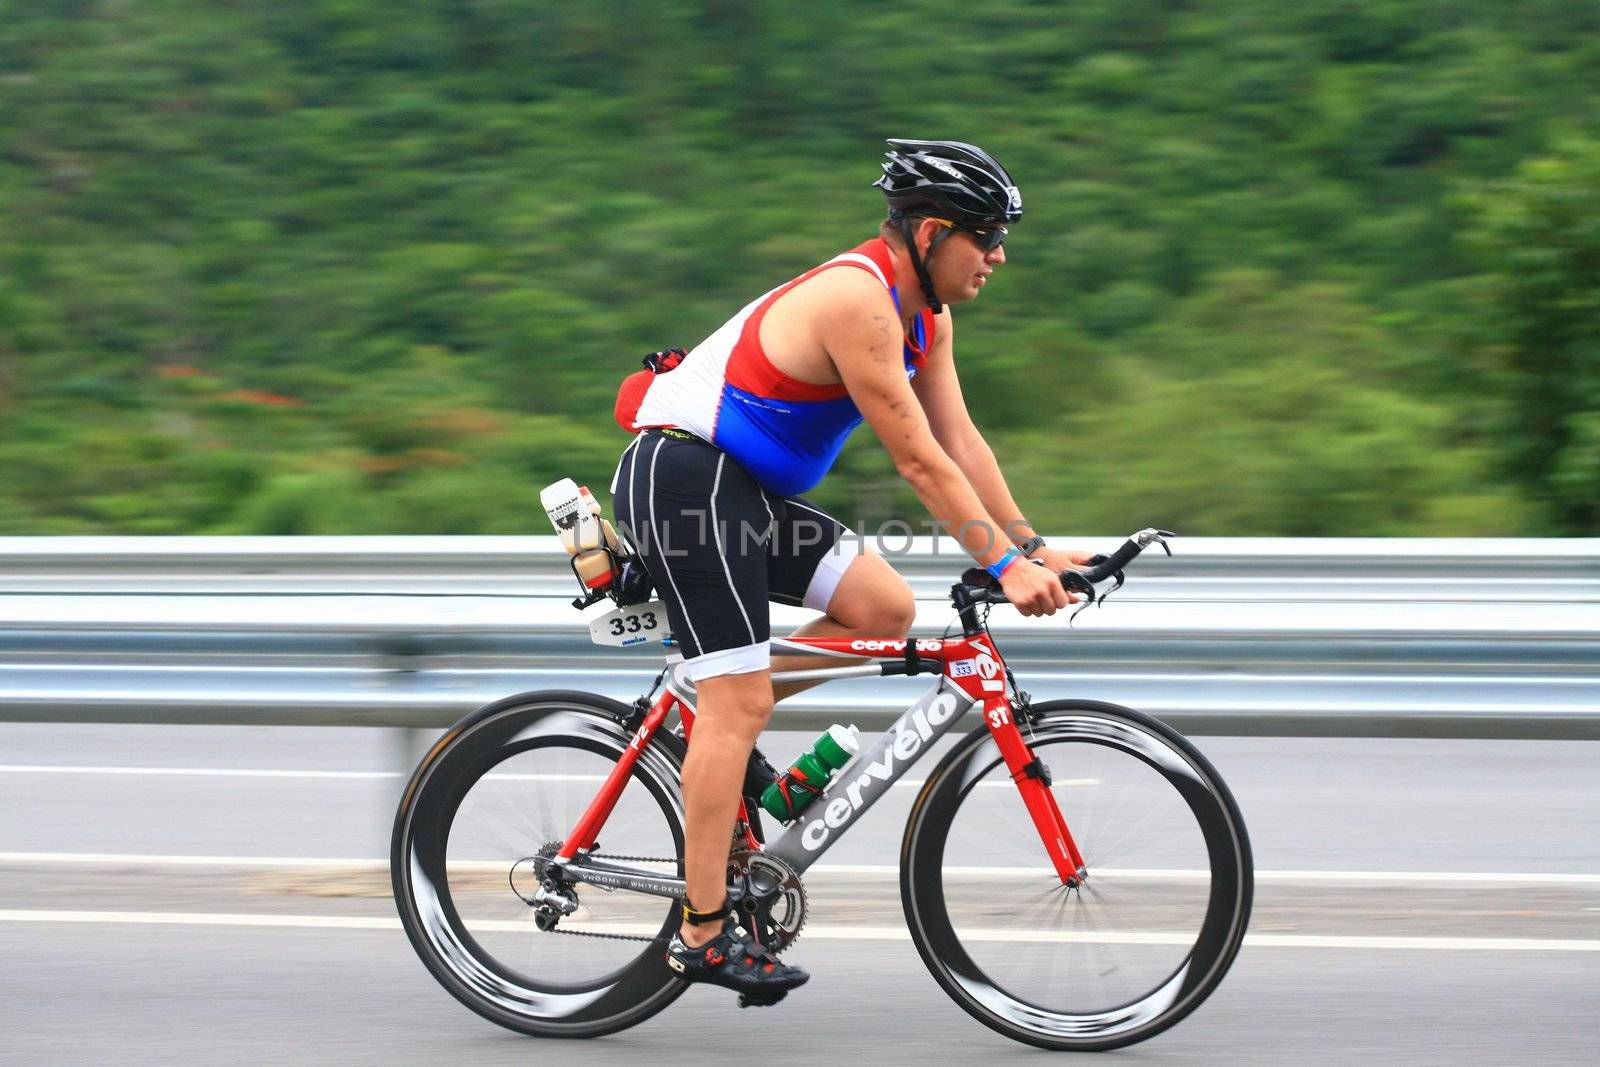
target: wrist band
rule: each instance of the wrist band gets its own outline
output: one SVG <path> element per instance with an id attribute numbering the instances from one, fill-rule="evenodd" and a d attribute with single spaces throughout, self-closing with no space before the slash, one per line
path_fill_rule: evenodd
<path id="1" fill-rule="evenodd" d="M 992 577 L 998 580 L 1010 565 L 1021 557 L 1020 553 L 1014 548 L 1008 548 L 1004 555 L 992 564 L 986 565 L 986 569 Z"/>
<path id="2" fill-rule="evenodd" d="M 1031 556 L 1031 554 L 1041 548 L 1045 547 L 1046 543 L 1045 539 L 1039 535 L 1035 536 L 1023 542 L 1017 546 L 1018 551 L 1025 556 Z"/>

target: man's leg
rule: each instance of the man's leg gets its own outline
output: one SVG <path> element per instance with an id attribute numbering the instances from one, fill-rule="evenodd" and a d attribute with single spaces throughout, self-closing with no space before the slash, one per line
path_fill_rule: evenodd
<path id="1" fill-rule="evenodd" d="M 828 602 L 825 615 L 800 627 L 792 636 L 897 639 L 906 637 L 915 620 L 915 602 L 909 585 L 883 558 L 874 554 L 864 553 L 852 559 Z M 773 656 L 772 671 L 793 670 L 840 665 L 837 661 L 805 656 Z M 782 683 L 772 686 L 772 701 L 778 701 L 820 683 L 803 681 Z"/>
<path id="2" fill-rule="evenodd" d="M 709 677 L 696 683 L 696 715 L 683 774 L 686 815 L 686 894 L 691 907 L 702 911 L 716 909 L 725 900 L 728 855 L 750 751 L 770 718 L 776 688 L 782 698 L 817 683 L 789 683 L 774 688 L 769 670 Z M 915 605 L 909 585 L 881 557 L 864 553 L 851 561 L 828 602 L 827 614 L 796 630 L 796 636 L 904 638 L 914 621 Z M 718 926 L 683 924 L 680 935 L 687 945 L 704 944 L 721 931 Z M 774 669 L 813 667 L 823 662 L 811 657 L 791 656 L 773 658 Z"/>
<path id="3" fill-rule="evenodd" d="M 711 911 L 721 906 L 726 896 L 728 858 L 748 759 L 757 738 L 772 712 L 772 688 L 769 670 L 707 678 L 696 683 L 696 713 L 682 775 L 686 814 L 685 864 L 688 905 L 698 911 Z M 721 932 L 721 924 L 691 925 L 685 921 L 679 936 L 691 947 L 705 943 Z"/>

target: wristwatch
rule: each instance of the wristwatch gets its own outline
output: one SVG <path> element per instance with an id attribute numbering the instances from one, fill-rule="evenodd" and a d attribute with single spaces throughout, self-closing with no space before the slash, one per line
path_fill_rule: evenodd
<path id="1" fill-rule="evenodd" d="M 1017 549 L 1023 556 L 1031 556 L 1031 554 L 1046 545 L 1045 539 L 1039 535 L 1035 536 L 1017 545 Z"/>

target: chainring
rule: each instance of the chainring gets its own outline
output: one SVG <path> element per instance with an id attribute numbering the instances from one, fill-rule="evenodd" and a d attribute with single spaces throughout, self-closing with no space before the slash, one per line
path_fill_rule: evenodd
<path id="1" fill-rule="evenodd" d="M 798 938 L 807 916 L 807 898 L 800 876 L 789 864 L 766 852 L 750 850 L 734 850 L 729 857 L 729 881 L 744 891 L 735 902 L 736 912 L 742 923 L 766 949 L 774 953 L 782 952 Z"/>

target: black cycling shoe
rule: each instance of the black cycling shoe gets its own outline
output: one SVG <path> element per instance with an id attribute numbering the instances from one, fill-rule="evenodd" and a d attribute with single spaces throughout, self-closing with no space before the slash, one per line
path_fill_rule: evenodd
<path id="1" fill-rule="evenodd" d="M 721 932 L 705 945 L 691 948 L 684 943 L 680 935 L 674 935 L 668 945 L 665 962 L 684 980 L 690 982 L 706 982 L 735 990 L 741 994 L 738 1002 L 740 1007 L 769 1006 L 780 1002 L 789 991 L 807 982 L 810 974 L 802 968 L 783 964 L 757 942 L 730 916 L 724 922 Z"/>

